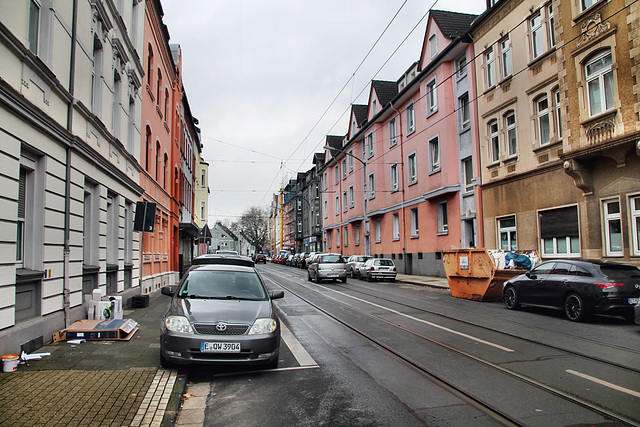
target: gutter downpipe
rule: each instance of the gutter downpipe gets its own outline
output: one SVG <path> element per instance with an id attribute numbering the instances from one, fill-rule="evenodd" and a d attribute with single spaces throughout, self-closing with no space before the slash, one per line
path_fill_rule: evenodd
<path id="1" fill-rule="evenodd" d="M 400 145 L 401 157 L 401 161 L 400 163 L 402 167 L 401 176 L 401 207 L 402 219 L 403 241 L 403 248 L 402 248 L 404 263 L 404 273 L 407 274 L 407 266 L 408 262 L 406 254 L 406 230 L 405 209 L 404 205 L 405 201 L 405 194 L 404 171 L 404 166 L 405 164 L 403 150 L 402 126 L 402 122 L 401 113 L 395 107 L 391 101 L 391 107 L 397 114 L 399 126 L 399 139 L 398 144 Z"/>
<path id="2" fill-rule="evenodd" d="M 73 136 L 72 140 L 66 147 L 65 205 L 64 232 L 63 265 L 63 302 L 64 320 L 65 328 L 70 326 L 70 209 L 71 175 L 71 151 L 73 144 Z M 78 0 L 73 0 L 73 10 L 71 38 L 70 66 L 69 91 L 72 100 L 68 103 L 67 130 L 73 135 L 73 113 L 75 102 L 75 73 L 77 29 Z"/>

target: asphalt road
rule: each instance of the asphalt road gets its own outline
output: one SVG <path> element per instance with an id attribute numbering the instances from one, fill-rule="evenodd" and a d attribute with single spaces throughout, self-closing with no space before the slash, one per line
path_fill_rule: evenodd
<path id="1" fill-rule="evenodd" d="M 448 291 L 394 283 L 372 283 L 351 279 L 345 284 L 328 282 L 319 284 L 307 282 L 305 270 L 269 264 L 258 267 L 271 290 L 285 288 L 285 298 L 276 303 L 284 327 L 280 366 L 277 370 L 260 372 L 207 369 L 189 370 L 189 382 L 207 390 L 204 425 L 433 425 L 437 426 L 518 424 L 525 425 L 566 425 L 607 423 L 618 417 L 630 424 L 640 424 L 640 370 L 640 327 L 618 318 L 599 316 L 581 324 L 569 322 L 557 312 L 535 309 L 508 312 L 501 303 L 483 303 L 453 298 Z M 486 406 L 494 408 L 505 419 L 487 413 Z M 580 399 L 580 404 L 567 399 L 563 394 Z"/>

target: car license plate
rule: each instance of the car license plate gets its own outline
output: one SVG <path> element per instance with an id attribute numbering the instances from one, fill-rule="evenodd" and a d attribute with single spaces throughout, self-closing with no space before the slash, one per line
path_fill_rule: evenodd
<path id="1" fill-rule="evenodd" d="M 231 353 L 238 353 L 241 351 L 241 347 L 240 343 L 226 342 L 201 342 L 201 352 Z"/>
<path id="2" fill-rule="evenodd" d="M 638 303 L 640 299 L 638 298 L 629 298 L 628 301 L 628 303 L 633 305 L 638 304 Z"/>
<path id="3" fill-rule="evenodd" d="M 338 277 L 339 275 L 335 273 L 331 273 L 327 275 L 329 276 L 327 277 L 331 278 Z"/>

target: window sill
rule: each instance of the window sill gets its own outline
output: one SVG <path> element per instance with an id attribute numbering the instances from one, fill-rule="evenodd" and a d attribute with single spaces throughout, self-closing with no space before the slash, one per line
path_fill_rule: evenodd
<path id="1" fill-rule="evenodd" d="M 596 114 L 598 115 L 591 116 L 584 120 L 580 121 L 580 125 L 584 127 L 588 126 L 604 119 L 610 118 L 613 119 L 617 114 L 618 112 L 616 108 L 609 110 L 602 113 Z"/>
<path id="2" fill-rule="evenodd" d="M 587 15 L 591 14 L 596 9 L 605 4 L 608 3 L 608 0 L 601 0 L 591 6 L 583 11 L 579 12 L 576 16 L 572 18 L 573 22 L 576 23 Z"/>
<path id="3" fill-rule="evenodd" d="M 496 161 L 492 161 L 494 162 L 490 163 L 487 165 L 486 166 L 487 169 L 494 169 L 501 165 L 499 160 Z"/>
<path id="4" fill-rule="evenodd" d="M 415 234 L 416 235 L 412 234 L 411 233 L 410 239 L 419 239 L 419 235 Z"/>
<path id="5" fill-rule="evenodd" d="M 22 268 L 16 268 L 16 283 L 23 283 L 42 280 L 44 277 L 45 273 L 44 271 L 34 270 Z"/>
<path id="6" fill-rule="evenodd" d="M 542 62 L 556 52 L 556 47 L 554 46 L 545 52 L 541 54 L 536 58 L 527 64 L 528 69 L 534 68 L 542 64 Z"/>
<path id="7" fill-rule="evenodd" d="M 518 154 L 514 154 L 516 155 L 512 155 L 502 160 L 502 163 L 505 165 L 515 163 L 518 161 Z"/>
<path id="8" fill-rule="evenodd" d="M 434 115 L 438 112 L 438 108 L 437 108 L 434 110 L 429 112 L 426 116 L 426 118 L 429 118 Z"/>
<path id="9" fill-rule="evenodd" d="M 434 169 L 429 172 L 429 175 L 431 175 L 441 172 L 441 170 L 438 166 L 438 168 Z"/>
<path id="10" fill-rule="evenodd" d="M 554 140 L 556 141 L 551 141 L 550 143 L 543 145 L 539 145 L 531 150 L 537 154 L 538 152 L 546 150 L 557 147 L 562 145 L 562 140 Z"/>
<path id="11" fill-rule="evenodd" d="M 395 242 L 400 241 L 400 238 L 399 237 L 395 237 L 391 240 Z"/>
<path id="12" fill-rule="evenodd" d="M 445 236 L 449 234 L 448 231 L 438 231 L 437 234 L 437 236 Z"/>
<path id="13" fill-rule="evenodd" d="M 412 182 L 410 182 L 406 185 L 408 186 L 412 186 L 416 184 L 417 184 L 417 180 L 416 180 Z"/>

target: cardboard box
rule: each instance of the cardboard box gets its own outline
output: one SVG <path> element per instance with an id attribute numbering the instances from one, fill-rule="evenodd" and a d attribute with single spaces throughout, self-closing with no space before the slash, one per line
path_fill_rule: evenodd
<path id="1" fill-rule="evenodd" d="M 64 331 L 66 340 L 76 339 L 97 340 L 130 340 L 138 329 L 138 323 L 131 319 L 115 319 L 111 320 L 78 320 Z"/>

